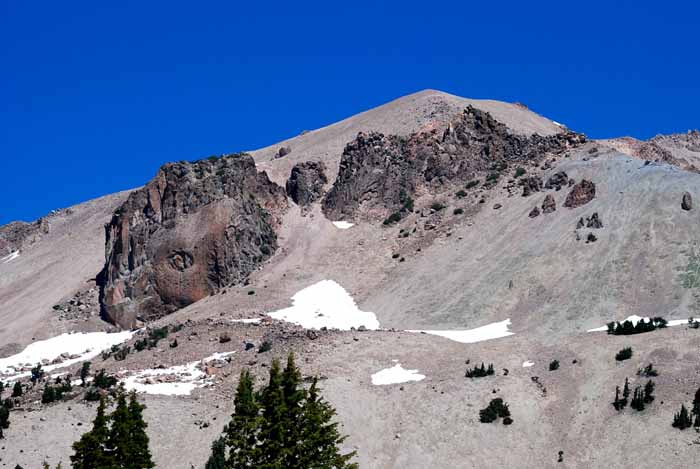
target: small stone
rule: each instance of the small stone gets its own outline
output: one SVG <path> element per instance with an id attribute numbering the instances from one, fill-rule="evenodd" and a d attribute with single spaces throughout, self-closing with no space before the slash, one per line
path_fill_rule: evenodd
<path id="1" fill-rule="evenodd" d="M 542 204 L 542 212 L 546 214 L 554 212 L 556 209 L 556 202 L 554 198 L 551 194 L 548 194 L 545 198 Z"/>
<path id="2" fill-rule="evenodd" d="M 495 210 L 497 210 L 501 208 L 502 206 L 502 205 L 498 203 L 494 205 L 493 208 Z"/>
<path id="3" fill-rule="evenodd" d="M 685 191 L 682 197 L 681 208 L 684 210 L 688 211 L 692 209 L 692 197 L 690 193 Z"/>

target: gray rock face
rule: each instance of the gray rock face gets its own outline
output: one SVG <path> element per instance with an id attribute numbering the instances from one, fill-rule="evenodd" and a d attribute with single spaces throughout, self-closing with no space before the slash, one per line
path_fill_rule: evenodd
<path id="1" fill-rule="evenodd" d="M 250 155 L 241 154 L 193 162 L 174 163 L 163 166 L 155 178 L 144 187 L 132 193 L 106 226 L 106 263 L 98 278 L 102 313 L 109 320 L 123 327 L 134 327 L 138 320 L 152 320 L 172 312 L 215 292 L 221 287 L 242 281 L 258 266 L 275 252 L 277 245 L 275 229 L 279 224 L 279 218 L 287 207 L 287 199 L 283 189 L 270 181 L 265 173 L 258 173 Z"/>
<path id="2" fill-rule="evenodd" d="M 540 214 L 540 210 L 538 207 L 534 207 L 529 213 L 528 216 L 531 218 L 535 218 L 539 216 Z"/>
<path id="3" fill-rule="evenodd" d="M 542 179 L 538 176 L 530 176 L 520 180 L 519 184 L 523 186 L 522 196 L 527 197 L 536 192 L 541 191 L 542 187 Z"/>
<path id="4" fill-rule="evenodd" d="M 547 214 L 556 211 L 556 202 L 554 198 L 551 194 L 548 194 L 545 198 L 542 204 L 542 213 Z"/>
<path id="5" fill-rule="evenodd" d="M 13 222 L 0 227 L 0 257 L 3 257 L 15 251 L 19 251 L 23 247 L 29 244 L 39 241 L 43 235 L 48 234 L 50 230 L 49 221 L 45 218 L 41 218 L 33 223 L 21 222 Z"/>
<path id="6" fill-rule="evenodd" d="M 568 177 L 565 171 L 560 171 L 551 176 L 547 181 L 545 185 L 545 189 L 552 189 L 559 190 L 564 187 L 568 184 Z"/>
<path id="7" fill-rule="evenodd" d="M 587 218 L 586 223 L 586 227 L 588 228 L 599 229 L 603 228 L 603 224 L 597 212 L 594 212 L 591 216 Z"/>
<path id="8" fill-rule="evenodd" d="M 320 199 L 323 194 L 323 189 L 328 181 L 326 174 L 326 168 L 323 162 L 314 162 L 310 161 L 297 164 L 292 169 L 290 177 L 286 183 L 286 191 L 288 196 L 298 205 L 305 208 Z"/>
<path id="9" fill-rule="evenodd" d="M 688 211 L 692 209 L 692 197 L 690 193 L 685 191 L 682 197 L 681 208 L 684 210 Z"/>
<path id="10" fill-rule="evenodd" d="M 468 106 L 460 116 L 450 124 L 442 134 L 435 130 L 413 134 L 407 137 L 388 136 L 378 133 L 360 133 L 344 150 L 337 179 L 323 201 L 323 209 L 329 219 L 335 220 L 352 218 L 361 206 L 365 210 L 384 215 L 401 211 L 418 190 L 424 188 L 428 190 L 449 183 L 463 184 L 474 177 L 477 172 L 486 171 L 494 166 L 507 167 L 509 163 L 524 162 L 538 162 L 548 153 L 560 152 L 586 141 L 583 135 L 569 132 L 543 137 L 536 134 L 528 137 L 510 133 L 505 125 L 497 121 L 488 113 Z"/>

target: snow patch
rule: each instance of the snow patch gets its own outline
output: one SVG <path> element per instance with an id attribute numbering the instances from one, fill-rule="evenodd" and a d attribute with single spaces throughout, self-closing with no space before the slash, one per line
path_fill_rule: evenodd
<path id="1" fill-rule="evenodd" d="M 7 256 L 6 256 L 1 259 L 0 258 L 0 262 L 5 263 L 7 263 L 19 257 L 20 256 L 20 252 L 19 251 L 15 251 L 13 252 Z"/>
<path id="2" fill-rule="evenodd" d="M 523 362 L 522 367 L 526 368 L 534 366 L 534 362 L 528 360 L 528 361 Z"/>
<path id="3" fill-rule="evenodd" d="M 505 320 L 469 330 L 408 330 L 408 332 L 419 333 L 425 333 L 440 336 L 461 343 L 473 343 L 500 338 L 509 336 L 515 334 L 507 330 L 511 324 L 510 318 Z"/>
<path id="4" fill-rule="evenodd" d="M 419 374 L 417 370 L 408 370 L 403 368 L 399 362 L 394 367 L 381 370 L 371 375 L 371 381 L 373 385 L 386 385 L 402 383 L 414 381 L 420 381 L 424 379 L 426 375 Z"/>
<path id="5" fill-rule="evenodd" d="M 96 357 L 104 350 L 129 340 L 134 332 L 126 331 L 117 333 L 96 332 L 88 333 L 66 333 L 46 340 L 34 342 L 28 346 L 20 353 L 0 360 L 0 378 L 4 380 L 14 380 L 31 375 L 30 369 L 38 363 L 43 363 L 43 370 L 47 372 Z M 48 364 L 61 356 L 66 357 L 60 363 Z"/>
<path id="6" fill-rule="evenodd" d="M 217 352 L 212 355 L 201 360 L 162 369 L 150 369 L 142 370 L 121 380 L 126 390 L 141 393 L 173 396 L 182 395 L 190 395 L 195 388 L 200 388 L 211 384 L 213 376 L 209 376 L 203 369 L 203 365 L 210 361 L 221 360 L 235 353 L 236 352 Z"/>
<path id="7" fill-rule="evenodd" d="M 348 229 L 355 225 L 354 224 L 346 221 L 335 221 L 331 223 L 336 227 L 340 229 Z"/>
<path id="8" fill-rule="evenodd" d="M 320 329 L 324 327 L 343 330 L 349 330 L 353 327 L 357 328 L 363 326 L 368 329 L 375 330 L 379 328 L 379 323 L 374 313 L 361 311 L 346 290 L 333 280 L 323 280 L 300 291 L 291 298 L 293 306 L 276 311 L 268 313 L 270 317 L 300 325 L 308 329 Z"/>
<path id="9" fill-rule="evenodd" d="M 262 318 L 246 318 L 242 319 L 232 319 L 231 322 L 234 323 L 252 324 L 259 323 L 261 322 Z"/>
<path id="10" fill-rule="evenodd" d="M 648 321 L 651 319 L 648 317 L 643 317 L 636 315 L 632 315 L 618 322 L 622 323 L 626 321 L 630 321 L 634 326 L 641 320 Z M 678 319 L 674 320 L 667 320 L 667 327 L 679 326 L 680 325 L 688 324 L 688 319 Z M 590 329 L 586 332 L 607 332 L 607 325 L 605 325 L 597 328 Z"/>

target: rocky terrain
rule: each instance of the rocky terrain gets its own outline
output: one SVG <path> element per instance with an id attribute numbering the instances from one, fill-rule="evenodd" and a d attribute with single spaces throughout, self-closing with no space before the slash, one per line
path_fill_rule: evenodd
<path id="1" fill-rule="evenodd" d="M 3 235 L 17 256 L 0 264 L 0 366 L 27 346 L 69 331 L 109 331 L 146 325 L 106 351 L 92 350 L 92 370 L 103 369 L 138 391 L 145 405 L 152 450 L 159 468 L 203 467 L 212 443 L 229 418 L 239 371 L 248 367 L 262 384 L 272 358 L 294 351 L 305 378 L 319 375 L 324 396 L 337 408 L 341 427 L 362 468 L 485 467 L 689 467 L 700 449 L 700 433 L 670 427 L 673 416 L 700 386 L 700 332 L 687 319 L 700 316 L 700 244 L 696 199 L 700 193 L 700 176 L 690 167 L 695 133 L 653 139 L 670 157 L 650 157 L 615 141 L 592 141 L 517 104 L 466 99 L 428 90 L 256 151 L 194 162 L 168 163 L 143 188 L 78 205 L 49 218 L 50 229 L 32 243 Z M 42 461 L 67 463 L 71 446 L 93 419 L 95 404 L 84 400 L 86 389 L 76 386 L 59 402 L 41 404 L 42 387 L 22 378 L 27 391 L 12 412 L 11 425 L 0 442 L 0 467 L 37 467 Z M 647 380 L 637 372 L 651 362 L 658 371 L 655 400 L 643 411 L 617 411 L 611 404 L 625 377 L 638 386 Z M 629 337 L 604 333 L 605 324 L 634 315 L 666 317 L 673 326 Z M 513 424 L 480 423 L 479 412 L 496 396 L 509 403 Z M 57 358 L 55 373 L 78 375 L 86 350 Z M 394 369 L 404 369 L 411 379 L 376 385 L 375 375 Z M 465 378 L 467 367 L 492 362 L 496 373 L 481 379 Z M 633 348 L 632 359 L 617 362 L 615 356 L 624 346 Z M 0 233 L 18 232 L 3 226 Z"/>

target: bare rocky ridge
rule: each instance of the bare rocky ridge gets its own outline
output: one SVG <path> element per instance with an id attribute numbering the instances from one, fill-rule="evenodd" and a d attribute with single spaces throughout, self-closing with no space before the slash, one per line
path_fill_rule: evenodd
<path id="1" fill-rule="evenodd" d="M 344 150 L 337 179 L 323 202 L 324 213 L 332 220 L 353 218 L 360 209 L 364 212 L 378 212 L 380 216 L 404 209 L 407 201 L 418 193 L 434 191 L 447 184 L 464 183 L 495 165 L 506 167 L 510 164 L 519 162 L 536 164 L 549 153 L 559 153 L 586 142 L 584 135 L 568 132 L 543 137 L 538 135 L 524 136 L 511 133 L 504 124 L 497 121 L 487 112 L 468 106 L 458 118 L 449 124 L 441 136 L 436 129 L 414 134 L 406 138 L 394 135 L 388 136 L 379 133 L 359 134 Z"/>
<path id="2" fill-rule="evenodd" d="M 277 249 L 276 226 L 287 205 L 284 189 L 269 181 L 265 173 L 258 173 L 251 156 L 240 154 L 188 163 L 173 163 L 164 166 L 150 183 L 130 195 L 128 199 L 116 212 L 106 228 L 106 264 L 99 278 L 103 313 L 110 320 L 124 327 L 133 327 L 138 320 L 153 320 L 214 293 L 224 286 L 242 281 Z"/>
<path id="3" fill-rule="evenodd" d="M 673 165 L 686 170 L 696 172 L 700 171 L 700 130 L 690 130 L 684 134 L 680 133 L 665 135 L 658 135 L 646 141 L 639 140 L 631 137 L 623 137 L 614 139 L 602 140 L 601 142 L 620 151 L 650 162 L 661 162 Z"/>
<path id="4" fill-rule="evenodd" d="M 34 223 L 20 222 L 14 222 L 0 227 L 0 258 L 21 250 L 23 246 L 32 244 L 39 241 L 42 235 L 48 234 L 50 229 L 49 221 L 45 218 L 41 218 Z"/>
<path id="5" fill-rule="evenodd" d="M 323 190 L 328 181 L 325 163 L 310 161 L 297 164 L 292 168 L 290 177 L 287 181 L 286 186 L 287 195 L 298 205 L 303 207 L 307 207 L 321 198 L 323 194 Z"/>

